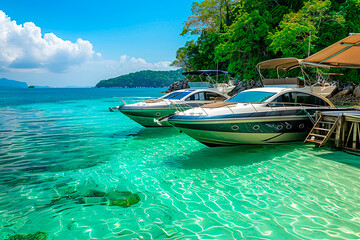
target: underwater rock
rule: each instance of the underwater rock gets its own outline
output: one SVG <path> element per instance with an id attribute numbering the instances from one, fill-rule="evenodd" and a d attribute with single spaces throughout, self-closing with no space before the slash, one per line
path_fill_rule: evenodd
<path id="1" fill-rule="evenodd" d="M 106 193 L 104 192 L 93 189 L 90 189 L 88 193 L 83 196 L 86 197 L 105 197 Z"/>
<path id="2" fill-rule="evenodd" d="M 102 205 L 106 205 L 108 201 L 107 198 L 103 197 L 80 197 L 77 199 L 77 203 L 87 205 L 95 205 L 97 204 Z"/>
<path id="3" fill-rule="evenodd" d="M 97 190 L 91 189 L 86 192 L 80 193 L 76 191 L 72 194 L 70 194 L 63 196 L 57 196 L 52 198 L 50 205 L 54 205 L 61 201 L 70 200 L 74 201 L 79 204 L 88 205 L 96 205 L 96 204 L 100 205 L 119 206 L 124 208 L 135 204 L 140 201 L 140 197 L 136 194 L 129 191 L 115 191 L 107 193 Z"/>
<path id="4" fill-rule="evenodd" d="M 13 236 L 12 236 L 7 240 L 46 240 L 47 238 L 47 234 L 43 232 L 37 231 L 39 232 L 37 232 L 33 234 L 17 234 Z"/>
<path id="5" fill-rule="evenodd" d="M 114 192 L 107 193 L 106 196 L 109 200 L 108 206 L 119 206 L 125 208 L 135 204 L 139 202 L 140 200 L 139 194 L 138 196 L 137 194 L 127 191 L 112 191 Z"/>

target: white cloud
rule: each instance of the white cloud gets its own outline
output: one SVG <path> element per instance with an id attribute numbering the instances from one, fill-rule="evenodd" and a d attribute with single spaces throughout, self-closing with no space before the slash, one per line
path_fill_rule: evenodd
<path id="1" fill-rule="evenodd" d="M 119 67 L 123 69 L 128 69 L 132 71 L 147 70 L 164 70 L 175 69 L 172 67 L 170 67 L 171 62 L 165 61 L 154 63 L 147 63 L 145 59 L 141 58 L 130 57 L 126 55 L 122 55 L 120 58 Z"/>
<path id="2" fill-rule="evenodd" d="M 27 82 L 30 85 L 37 85 L 39 86 L 46 85 L 54 87 L 75 86 L 94 86 L 101 80 L 107 79 L 134 72 L 145 70 L 175 70 L 176 68 L 170 66 L 170 62 L 147 63 L 145 59 L 130 57 L 123 54 L 118 61 L 112 60 L 104 60 L 100 59 L 87 61 L 86 63 L 69 67 L 68 71 L 61 73 L 50 72 L 40 69 L 32 70 L 30 75 L 29 70 L 19 69 L 3 72 L 0 76 L 10 79 Z"/>
<path id="3" fill-rule="evenodd" d="M 94 86 L 101 80 L 143 70 L 173 70 L 177 68 L 169 66 L 171 62 L 165 61 L 150 63 L 142 58 L 137 58 L 125 55 L 120 56 L 119 60 L 109 60 L 103 59 L 101 53 L 94 53 L 92 44 L 88 41 L 78 39 L 74 44 L 70 41 L 63 40 L 52 33 L 42 34 L 41 29 L 32 22 L 28 22 L 20 25 L 10 19 L 4 12 L 0 10 L 0 69 L 1 77 L 27 82 L 30 85 L 47 85 L 55 87 L 72 86 Z"/>
<path id="4" fill-rule="evenodd" d="M 71 66 L 83 63 L 91 59 L 94 53 L 92 44 L 88 41 L 79 39 L 74 43 L 63 40 L 52 33 L 41 35 L 41 29 L 31 22 L 18 25 L 16 22 L 11 20 L 4 12 L 0 10 L 0 69 L 4 70 L 19 69 L 45 69 L 54 72 L 63 72 Z"/>

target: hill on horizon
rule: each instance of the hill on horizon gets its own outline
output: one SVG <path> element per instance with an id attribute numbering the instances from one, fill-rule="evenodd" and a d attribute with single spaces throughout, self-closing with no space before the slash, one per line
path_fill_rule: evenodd
<path id="1" fill-rule="evenodd" d="M 28 88 L 28 87 L 27 83 L 14 80 L 10 80 L 5 78 L 1 78 L 0 81 L 0 88 Z"/>
<path id="2" fill-rule="evenodd" d="M 158 71 L 146 70 L 128 74 L 105 80 L 101 80 L 94 88 L 132 88 L 147 87 L 151 88 L 162 87 L 166 87 L 170 86 L 172 82 L 178 81 L 183 79 L 182 72 L 183 72 L 182 68 L 177 70 L 163 71 Z"/>

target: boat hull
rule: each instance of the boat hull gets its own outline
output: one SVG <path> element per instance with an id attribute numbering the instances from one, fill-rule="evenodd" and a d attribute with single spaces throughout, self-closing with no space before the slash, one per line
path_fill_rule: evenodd
<path id="1" fill-rule="evenodd" d="M 162 121 L 160 126 L 157 122 L 155 122 L 154 119 L 158 119 L 172 114 L 175 113 L 176 109 L 167 108 L 159 109 L 124 109 L 120 108 L 119 111 L 134 121 L 140 124 L 145 127 L 170 127 L 171 125 L 166 121 Z"/>
<path id="2" fill-rule="evenodd" d="M 298 132 L 300 133 L 259 133 L 255 134 L 243 133 L 237 133 L 219 132 L 179 128 L 183 132 L 200 142 L 210 147 L 217 146 L 245 145 L 275 144 L 283 143 L 288 142 L 300 141 L 304 140 L 308 133 Z"/>
<path id="3" fill-rule="evenodd" d="M 308 117 L 303 117 L 298 116 L 294 117 L 274 119 L 250 119 L 246 120 L 242 119 L 237 120 L 231 119 L 224 121 L 183 121 L 170 119 L 170 124 L 171 124 L 186 134 L 200 142 L 206 145 L 211 146 L 241 145 L 264 144 L 276 144 L 297 141 L 303 141 L 313 125 Z"/>

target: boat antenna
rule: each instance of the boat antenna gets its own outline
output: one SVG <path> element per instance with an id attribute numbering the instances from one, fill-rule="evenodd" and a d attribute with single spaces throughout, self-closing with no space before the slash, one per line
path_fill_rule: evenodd
<path id="1" fill-rule="evenodd" d="M 308 51 L 308 58 L 310 56 L 310 52 L 311 40 L 311 32 L 310 30 L 309 38 Z"/>

